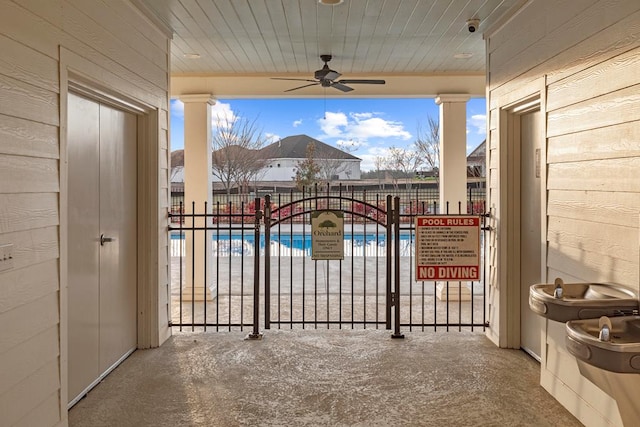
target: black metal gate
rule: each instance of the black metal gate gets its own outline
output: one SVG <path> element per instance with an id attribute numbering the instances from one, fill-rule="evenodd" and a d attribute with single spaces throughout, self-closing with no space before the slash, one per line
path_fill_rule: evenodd
<path id="1" fill-rule="evenodd" d="M 378 328 L 393 329 L 393 337 L 402 337 L 401 330 L 424 330 L 428 328 L 486 328 L 484 276 L 479 282 L 416 282 L 413 276 L 415 257 L 415 216 L 436 214 L 438 207 L 432 196 L 428 197 L 419 194 L 405 199 L 399 196 L 346 192 L 341 186 L 337 192 L 320 192 L 316 188 L 297 196 L 293 193 L 255 199 L 249 202 L 215 203 L 209 213 L 206 206 L 203 214 L 185 213 L 182 206 L 171 214 L 173 282 L 171 296 L 171 325 L 180 329 L 251 330 L 250 336 L 258 337 L 260 328 Z M 310 213 L 319 210 L 337 210 L 344 213 L 344 260 L 311 260 Z M 203 283 L 196 283 L 196 260 L 188 256 L 187 240 L 193 245 L 198 234 L 204 234 L 205 253 L 210 247 L 212 258 L 205 269 Z M 474 199 L 469 191 L 470 213 L 479 215 L 484 223 L 484 201 Z M 194 297 L 199 286 L 205 291 L 201 302 Z"/>
<path id="2" fill-rule="evenodd" d="M 393 240 L 392 216 L 387 214 L 392 196 L 382 200 L 377 195 L 374 200 L 356 199 L 353 194 L 337 194 L 313 195 L 285 202 L 279 196 L 273 205 L 270 196 L 265 197 L 265 241 L 270 242 L 265 247 L 265 328 L 269 329 L 272 324 L 278 327 L 298 325 L 302 327 L 339 327 L 390 327 L 392 252 L 385 249 Z M 319 210 L 337 210 L 344 213 L 345 230 L 344 243 L 345 260 L 310 260 L 311 241 L 310 218 L 311 212 Z"/>

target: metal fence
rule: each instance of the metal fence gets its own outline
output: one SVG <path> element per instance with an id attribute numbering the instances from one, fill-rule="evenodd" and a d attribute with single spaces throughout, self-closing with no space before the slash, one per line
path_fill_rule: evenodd
<path id="1" fill-rule="evenodd" d="M 425 186 L 408 189 L 393 189 L 382 192 L 363 189 L 357 189 L 353 186 L 345 186 L 341 184 L 330 189 L 326 186 L 314 186 L 299 190 L 295 189 L 274 193 L 263 192 L 244 194 L 233 193 L 229 194 L 217 192 L 212 195 L 211 213 L 217 215 L 231 214 L 236 223 L 240 222 L 239 214 L 253 214 L 255 210 L 255 198 L 260 198 L 269 195 L 275 204 L 287 204 L 297 200 L 316 197 L 348 197 L 355 200 L 367 201 L 379 198 L 384 205 L 386 196 L 399 197 L 402 213 L 436 214 L 440 212 L 446 212 L 447 207 L 440 208 L 438 188 Z M 467 213 L 478 213 L 484 208 L 485 198 L 485 189 L 483 181 L 468 185 L 467 192 Z M 179 219 L 180 208 L 181 204 L 185 205 L 183 192 L 172 192 L 171 197 L 171 204 L 172 222 L 176 223 Z M 452 212 L 458 207 L 451 207 Z M 301 217 L 298 221 L 302 221 Z"/>
<path id="2" fill-rule="evenodd" d="M 413 330 L 463 328 L 484 330 L 486 323 L 484 277 L 474 282 L 450 282 L 416 281 L 413 276 L 415 257 L 415 217 L 419 215 L 449 214 L 454 215 L 476 215 L 484 220 L 484 189 L 469 188 L 466 212 L 460 212 L 460 205 L 439 207 L 437 190 L 421 189 L 386 195 L 356 190 L 321 191 L 315 187 L 308 191 L 283 193 L 247 201 L 246 197 L 218 200 L 211 206 L 196 207 L 193 203 L 186 212 L 183 204 L 171 211 L 172 315 L 171 325 L 179 329 L 225 330 L 246 329 L 257 335 L 261 324 L 265 328 L 394 328 L 394 336 L 401 336 L 401 330 Z M 344 212 L 344 260 L 311 260 L 310 216 L 312 211 L 332 209 Z M 197 283 L 197 260 L 193 258 L 197 236 L 202 236 L 203 252 L 212 258 L 201 265 L 206 265 L 203 282 Z M 203 289 L 201 301 L 196 296 L 198 287 Z"/>

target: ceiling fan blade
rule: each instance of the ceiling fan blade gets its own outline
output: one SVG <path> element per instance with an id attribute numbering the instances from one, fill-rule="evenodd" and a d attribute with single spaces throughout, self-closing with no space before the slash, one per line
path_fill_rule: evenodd
<path id="1" fill-rule="evenodd" d="M 378 80 L 358 79 L 345 79 L 337 82 L 337 83 L 348 84 L 386 84 L 385 80 Z"/>
<path id="2" fill-rule="evenodd" d="M 274 80 L 278 80 L 295 81 L 301 81 L 312 82 L 316 82 L 316 80 L 306 79 L 288 78 L 273 78 L 273 77 L 270 79 Z"/>
<path id="3" fill-rule="evenodd" d="M 305 85 L 304 85 L 290 89 L 284 91 L 284 92 L 288 92 L 296 90 L 307 87 L 317 85 L 320 83 L 318 82 L 314 82 L 316 83 L 312 83 Z"/>
<path id="4" fill-rule="evenodd" d="M 343 92 L 349 92 L 355 90 L 345 85 L 340 82 L 335 82 L 331 84 L 331 87 L 335 88 Z"/>
<path id="5" fill-rule="evenodd" d="M 323 78 L 323 80 L 328 80 L 332 81 L 340 77 L 341 75 L 341 74 L 332 70 L 331 69 Z"/>

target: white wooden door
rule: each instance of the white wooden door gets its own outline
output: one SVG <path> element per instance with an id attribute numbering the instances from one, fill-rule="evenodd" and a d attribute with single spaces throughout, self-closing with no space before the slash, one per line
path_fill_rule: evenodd
<path id="1" fill-rule="evenodd" d="M 520 183 L 521 213 L 520 235 L 521 239 L 520 247 L 521 261 L 520 281 L 521 285 L 521 347 L 534 357 L 540 360 L 541 348 L 541 333 L 543 326 L 543 319 L 531 311 L 528 304 L 529 288 L 533 284 L 541 282 L 541 247 L 542 243 L 541 224 L 541 176 L 542 170 L 541 163 L 542 136 L 541 138 L 542 114 L 538 111 L 522 115 L 520 120 L 521 130 L 521 179 Z"/>
<path id="2" fill-rule="evenodd" d="M 68 272 L 69 390 L 68 401 L 74 403 L 135 348 L 137 339 L 136 309 L 137 305 L 136 194 L 137 135 L 136 116 L 131 114 L 70 93 L 68 108 L 68 169 L 69 195 L 68 199 L 69 225 L 68 251 L 69 257 Z"/>

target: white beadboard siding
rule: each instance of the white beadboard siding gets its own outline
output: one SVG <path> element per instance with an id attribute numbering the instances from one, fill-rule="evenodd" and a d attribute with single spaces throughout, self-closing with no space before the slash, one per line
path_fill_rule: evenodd
<path id="1" fill-rule="evenodd" d="M 545 61 L 537 62 L 525 61 L 532 68 L 516 77 L 520 86 L 545 74 L 548 83 L 553 83 L 630 50 L 638 47 L 638 38 L 637 34 L 640 20 L 640 11 L 631 12 L 614 26 L 610 27 L 599 25 L 598 37 L 584 38 L 572 47 L 568 56 L 565 51 L 561 54 L 551 55 Z M 496 97 L 489 100 L 490 108 L 495 108 L 498 99 L 502 100 L 505 95 L 518 90 L 518 86 L 508 85 L 501 87 L 496 87 L 497 83 L 492 78 L 491 91 Z M 612 11 L 615 7 L 634 8 L 632 2 L 626 0 L 622 2 L 613 2 Z M 523 36 L 516 27 L 506 33 L 511 34 L 517 39 Z M 488 40 L 488 45 L 487 49 L 491 50 L 497 43 Z M 516 64 L 512 63 L 508 68 L 513 71 Z M 626 34 L 621 34 L 620 28 L 625 28 Z M 554 100 L 547 100 L 553 105 Z"/>
<path id="2" fill-rule="evenodd" d="M 601 63 L 596 64 L 578 73 L 571 75 L 559 82 L 550 84 L 547 92 L 549 99 L 547 106 L 547 111 L 552 111 L 562 107 L 580 102 L 588 98 L 593 98 L 622 89 L 636 85 L 637 81 L 633 71 L 640 65 L 640 49 L 636 48 Z"/>
<path id="3" fill-rule="evenodd" d="M 14 270 L 8 272 L 0 278 L 0 282 L 2 285 L 3 292 L 0 296 L 0 314 L 4 313 L 19 306 L 26 305 L 49 294 L 56 293 L 58 285 L 57 275 L 58 267 L 57 261 L 55 258 L 48 261 L 36 264 L 30 268 L 26 268 Z"/>
<path id="4" fill-rule="evenodd" d="M 601 223 L 624 226 L 634 223 L 638 218 L 638 212 L 640 212 L 640 197 L 631 197 L 623 192 L 577 191 L 564 190 L 548 190 L 547 214 L 552 217 L 588 221 L 594 223 Z"/>
<path id="5" fill-rule="evenodd" d="M 52 158 L 56 159 L 59 157 L 58 138 L 58 127 L 9 116 L 0 116 L 0 140 L 2 140 L 0 147 L 0 154 L 10 154 L 46 158 Z"/>
<path id="6" fill-rule="evenodd" d="M 0 338 L 0 354 L 3 354 L 19 344 L 27 341 L 36 335 L 56 324 L 59 315 L 57 294 L 53 292 L 28 304 L 18 306 L 4 313 L 0 314 L 0 321 L 5 322 L 6 325 L 12 325 L 11 329 L 7 327 Z M 1 397 L 8 400 L 12 399 L 10 393 L 5 393 Z"/>
<path id="7" fill-rule="evenodd" d="M 0 164 L 3 166 L 0 169 L 0 193 L 18 193 L 41 192 L 55 192 L 59 190 L 58 176 L 59 172 L 58 167 L 58 161 L 54 159 L 21 156 L 5 155 L 0 154 Z"/>
<path id="8" fill-rule="evenodd" d="M 548 243 L 548 260 L 547 267 L 556 270 L 557 274 L 548 277 L 550 282 L 557 277 L 564 278 L 574 277 L 583 282 L 610 282 L 622 284 L 632 282 L 637 276 L 637 261 L 628 261 L 610 256 L 604 256 L 598 252 L 587 251 L 582 248 L 576 248 L 569 245 L 561 245 L 553 241 Z"/>
<path id="9" fill-rule="evenodd" d="M 561 276 L 567 281 L 610 281 L 639 290 L 640 206 L 640 18 L 640 3 L 634 0 L 617 1 L 603 0 L 549 2 L 534 0 L 528 2 L 499 28 L 487 35 L 490 148 L 488 152 L 489 182 L 489 204 L 494 210 L 494 223 L 499 227 L 489 240 L 491 252 L 496 251 L 489 259 L 491 312 L 497 318 L 491 319 L 492 339 L 508 334 L 506 325 L 518 319 L 503 319 L 513 312 L 509 307 L 494 307 L 510 300 L 500 294 L 508 291 L 510 284 L 503 282 L 517 255 L 511 248 L 502 247 L 504 234 L 511 230 L 510 219 L 518 215 L 517 207 L 509 205 L 505 192 L 510 174 L 519 167 L 512 158 L 507 127 L 500 123 L 503 109 L 540 91 L 535 82 L 545 79 L 542 110 L 546 111 L 545 136 L 547 143 L 544 202 L 546 217 L 547 281 Z M 586 425 L 619 424 L 620 420 L 614 400 L 589 386 L 576 369 L 575 361 L 549 329 L 543 336 L 548 347 L 541 364 L 541 384 Z"/>
<path id="10" fill-rule="evenodd" d="M 61 418 L 60 413 L 59 398 L 56 392 L 46 398 L 43 402 L 34 408 L 25 416 L 18 421 L 15 425 L 15 427 L 30 427 L 42 424 L 42 420 L 56 419 Z"/>
<path id="11" fill-rule="evenodd" d="M 17 361 L 12 366 L 4 365 L 0 366 L 0 395 L 2 395 L 7 391 L 18 384 L 31 373 L 39 369 L 47 363 L 55 359 L 59 356 L 57 350 L 58 332 L 56 326 L 47 329 L 28 340 L 14 347 L 7 352 L 6 356 L 11 357 Z"/>
<path id="12" fill-rule="evenodd" d="M 619 90 L 594 98 L 587 99 L 579 103 L 548 112 L 547 123 L 547 135 L 550 137 L 608 126 L 613 124 L 636 121 L 640 115 L 640 84 Z M 640 63 L 636 68 L 640 70 Z"/>
<path id="13" fill-rule="evenodd" d="M 634 193 L 637 198 L 640 189 L 640 156 L 628 158 L 595 160 L 571 163 L 548 164 L 548 189 L 554 189 L 608 191 L 618 191 Z M 632 193 L 626 196 L 632 199 Z M 637 227 L 637 223 L 633 225 Z"/>
<path id="14" fill-rule="evenodd" d="M 59 258 L 59 249 L 58 226 L 51 226 L 43 228 L 34 228 L 22 231 L 7 233 L 0 235 L 3 241 L 13 242 L 13 253 L 14 269 L 0 273 L 0 283 L 5 284 L 3 276 L 7 274 L 11 271 L 15 271 L 24 268 L 28 268 L 38 263 Z M 57 275 L 57 268 L 51 274 Z"/>
<path id="15" fill-rule="evenodd" d="M 148 199 L 153 208 L 145 222 L 153 225 L 152 247 L 147 248 L 149 253 L 159 253 L 142 272 L 148 277 L 148 287 L 157 287 L 147 298 L 154 300 L 149 305 L 162 308 L 146 314 L 143 327 L 145 346 L 159 345 L 170 335 L 167 316 L 168 263 L 167 256 L 168 246 L 166 233 L 168 197 L 168 102 L 170 41 L 165 30 L 157 27 L 127 0 L 13 0 L 0 0 L 0 169 L 0 243 L 13 243 L 14 268 L 0 272 L 0 323 L 13 326 L 0 333 L 0 412 L 3 425 L 50 426 L 67 424 L 66 353 L 65 285 L 59 282 L 63 269 L 61 262 L 61 205 L 66 200 L 64 180 L 66 167 L 61 136 L 65 134 L 62 119 L 66 104 L 67 66 L 86 77 L 86 82 L 133 99 L 155 112 L 149 128 L 153 144 L 160 147 L 149 158 L 158 165 L 148 168 L 154 175 L 141 178 L 157 196 Z"/>
<path id="16" fill-rule="evenodd" d="M 14 78 L 0 74 L 0 97 L 3 101 L 0 105 L 0 114 L 28 119 L 37 122 L 58 126 L 59 122 L 58 100 L 57 93 L 52 90 L 46 90 Z"/>
<path id="17" fill-rule="evenodd" d="M 538 0 L 533 2 L 520 14 L 501 28 L 505 35 L 512 35 L 503 43 L 491 42 L 489 54 L 491 62 L 497 64 L 508 64 L 510 66 L 491 68 L 491 88 L 510 82 L 522 74 L 548 61 L 560 53 L 564 60 L 570 59 L 564 54 L 575 45 L 585 40 L 598 36 L 601 31 L 606 28 L 608 23 L 614 23 L 622 20 L 638 10 L 638 4 L 632 0 L 620 1 L 616 0 L 584 1 L 577 2 L 569 0 L 546 2 Z M 625 32 L 637 30 L 638 24 L 625 28 Z M 619 32 L 619 38 L 625 39 L 623 35 Z M 579 61 L 582 57 L 573 57 Z M 541 70 L 534 73 L 539 76 Z"/>
<path id="18" fill-rule="evenodd" d="M 58 394 L 58 390 L 60 386 L 59 373 L 59 366 L 58 359 L 54 359 L 30 375 L 4 395 L 0 397 L 0 411 L 3 415 L 3 421 L 9 426 L 23 423 L 22 418 L 29 417 L 32 409 L 38 407 L 52 396 Z M 42 425 L 43 420 L 34 420 L 36 421 L 33 425 Z"/>
<path id="19" fill-rule="evenodd" d="M 587 160 L 609 159 L 629 157 L 636 157 L 640 155 L 640 126 L 638 121 L 613 124 L 606 127 L 593 129 L 588 131 L 566 134 L 548 138 L 548 162 L 553 163 L 560 163 Z M 607 144 L 602 144 L 602 141 L 607 141 Z M 615 134 L 615 138 L 610 137 Z"/>
<path id="20" fill-rule="evenodd" d="M 22 81 L 26 81 L 33 85 L 46 90 L 54 90 L 56 93 L 59 89 L 58 62 L 54 59 L 43 55 L 33 49 L 27 48 L 22 44 L 5 36 L 0 36 L 0 50 L 3 54 L 0 58 L 0 74 L 14 78 Z"/>
<path id="21" fill-rule="evenodd" d="M 600 221 L 596 224 L 592 222 L 567 218 L 555 217 L 549 223 L 547 237 L 549 244 L 554 244 L 556 247 L 578 249 L 582 251 L 601 255 L 605 259 L 609 259 L 613 264 L 617 261 L 637 262 L 638 256 L 638 244 L 637 227 L 613 225 Z"/>
<path id="22" fill-rule="evenodd" d="M 58 225 L 59 224 L 58 209 L 58 199 L 56 193 L 15 193 L 13 194 L 0 194 L 0 234 L 5 233 Z"/>

